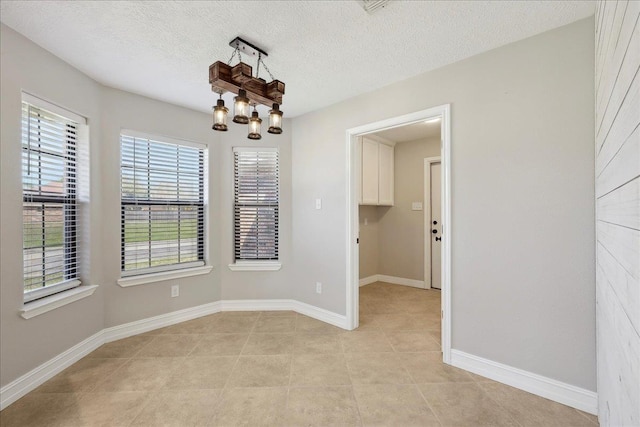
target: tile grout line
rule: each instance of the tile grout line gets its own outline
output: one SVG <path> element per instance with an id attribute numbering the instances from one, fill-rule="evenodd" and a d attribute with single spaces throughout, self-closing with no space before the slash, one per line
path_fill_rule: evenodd
<path id="1" fill-rule="evenodd" d="M 427 406 L 430 410 L 440 425 L 441 426 L 443 426 L 443 424 L 436 412 L 433 408 L 431 404 L 425 396 L 420 387 L 416 384 L 416 387 L 418 392 Z"/>
<path id="2" fill-rule="evenodd" d="M 516 418 L 512 416 L 504 406 L 500 403 L 498 399 L 494 399 L 485 389 L 480 383 L 474 381 L 476 385 L 487 397 L 490 401 L 494 403 L 494 405 L 498 407 L 511 419 L 520 427 L 524 427 Z"/>
<path id="3" fill-rule="evenodd" d="M 228 391 L 227 387 L 238 364 L 241 355 L 248 342 L 249 339 L 257 323 L 258 318 L 261 316 L 261 312 L 255 319 L 251 329 L 242 347 L 236 357 L 236 360 L 223 386 L 220 391 L 219 401 L 214 406 L 211 420 L 212 424 L 216 417 L 218 412 L 224 401 L 225 396 L 225 392 Z"/>

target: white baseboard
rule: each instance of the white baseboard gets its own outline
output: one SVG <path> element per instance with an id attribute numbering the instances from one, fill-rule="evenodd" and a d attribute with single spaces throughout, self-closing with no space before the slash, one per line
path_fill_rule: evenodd
<path id="1" fill-rule="evenodd" d="M 378 275 L 373 275 L 363 278 L 359 279 L 359 286 L 361 287 L 379 281 L 378 279 Z"/>
<path id="2" fill-rule="evenodd" d="M 424 281 L 420 280 L 410 279 L 392 276 L 384 275 L 377 275 L 379 281 L 394 284 L 419 288 L 424 289 Z"/>
<path id="3" fill-rule="evenodd" d="M 496 362 L 476 356 L 457 350 L 451 349 L 451 365 L 531 393 L 592 414 L 597 415 L 598 407 L 597 393 L 536 374 Z"/>
<path id="4" fill-rule="evenodd" d="M 103 331 L 99 331 L 86 339 L 18 378 L 0 389 L 0 410 L 4 409 L 11 404 L 39 386 L 80 359 L 96 349 L 103 344 Z"/>
<path id="5" fill-rule="evenodd" d="M 346 316 L 337 314 L 333 312 L 295 300 L 288 299 L 272 300 L 225 300 L 221 301 L 222 311 L 279 311 L 290 310 L 299 313 L 344 329 L 348 329 L 347 327 Z"/>
<path id="6" fill-rule="evenodd" d="M 419 288 L 424 289 L 424 281 L 420 280 L 410 279 L 392 276 L 377 274 L 363 278 L 359 279 L 359 286 L 361 287 L 378 281 L 388 283 Z"/>
<path id="7" fill-rule="evenodd" d="M 348 330 L 348 328 L 346 316 L 335 313 L 312 305 L 297 301 L 294 301 L 294 311 L 299 313 L 330 324 L 343 329 Z"/>
<path id="8" fill-rule="evenodd" d="M 268 311 L 291 310 L 347 330 L 346 317 L 311 305 L 294 300 L 223 300 L 156 316 L 104 329 L 98 332 L 13 381 L 0 389 L 0 410 L 2 410 L 105 343 L 124 338 L 222 311 Z"/>
<path id="9" fill-rule="evenodd" d="M 294 300 L 286 299 L 274 299 L 270 300 L 224 300 L 220 301 L 222 309 L 222 311 L 279 311 L 294 310 L 293 306 Z"/>
<path id="10" fill-rule="evenodd" d="M 172 325 L 204 316 L 220 312 L 221 311 L 221 301 L 209 303 L 198 306 L 167 313 L 104 329 L 102 332 L 104 336 L 104 343 L 106 343 Z"/>

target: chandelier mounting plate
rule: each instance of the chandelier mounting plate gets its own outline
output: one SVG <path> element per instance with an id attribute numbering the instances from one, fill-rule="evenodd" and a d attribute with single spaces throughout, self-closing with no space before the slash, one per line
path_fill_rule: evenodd
<path id="1" fill-rule="evenodd" d="M 265 51 L 240 37 L 236 37 L 236 38 L 232 40 L 229 44 L 233 49 L 238 49 L 240 53 L 254 57 L 258 57 L 261 55 L 266 58 L 268 55 Z"/>

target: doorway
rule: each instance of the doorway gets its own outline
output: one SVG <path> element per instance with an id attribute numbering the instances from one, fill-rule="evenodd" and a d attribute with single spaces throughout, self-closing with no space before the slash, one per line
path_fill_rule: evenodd
<path id="1" fill-rule="evenodd" d="M 346 297 L 347 305 L 346 315 L 349 328 L 354 330 L 359 324 L 359 252 L 358 241 L 359 219 L 359 190 L 361 171 L 359 152 L 358 137 L 381 131 L 439 118 L 441 123 L 441 169 L 440 173 L 442 194 L 441 201 L 441 228 L 439 228 L 441 235 L 441 275 L 442 301 L 441 306 L 442 328 L 441 332 L 443 361 L 450 364 L 451 356 L 451 297 L 450 293 L 451 279 L 451 224 L 450 197 L 451 191 L 450 184 L 451 180 L 450 149 L 450 105 L 446 104 L 417 112 L 368 124 L 347 130 L 346 134 L 347 142 L 347 148 L 346 157 L 348 169 L 347 208 L 347 276 Z"/>

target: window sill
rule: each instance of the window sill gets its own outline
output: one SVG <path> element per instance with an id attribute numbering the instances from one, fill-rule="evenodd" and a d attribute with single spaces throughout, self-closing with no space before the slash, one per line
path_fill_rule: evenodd
<path id="1" fill-rule="evenodd" d="M 140 275 L 121 278 L 117 280 L 117 284 L 122 287 L 128 287 L 140 285 L 162 281 L 193 276 L 206 274 L 210 273 L 213 268 L 212 266 L 203 266 L 197 267 L 161 272 Z"/>
<path id="2" fill-rule="evenodd" d="M 257 261 L 255 262 L 238 262 L 233 264 L 229 264 L 228 268 L 233 271 L 277 271 L 281 269 L 281 263 L 276 261 L 265 261 L 261 262 Z"/>
<path id="3" fill-rule="evenodd" d="M 22 309 L 20 311 L 20 315 L 25 319 L 29 319 L 63 306 L 87 297 L 92 295 L 98 287 L 97 285 L 91 285 L 87 286 L 80 286 L 46 297 L 24 304 Z"/>

